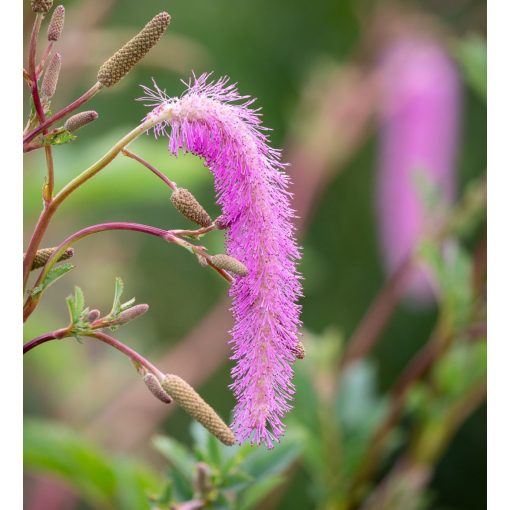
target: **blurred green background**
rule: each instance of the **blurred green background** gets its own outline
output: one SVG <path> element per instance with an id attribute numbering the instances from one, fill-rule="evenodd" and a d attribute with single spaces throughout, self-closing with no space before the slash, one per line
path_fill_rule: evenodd
<path id="1" fill-rule="evenodd" d="M 272 128 L 271 141 L 284 149 L 285 158 L 300 164 L 295 185 L 310 186 L 310 209 L 303 197 L 307 225 L 302 231 L 304 288 L 303 319 L 306 330 L 318 337 L 329 331 L 348 339 L 386 278 L 378 244 L 374 203 L 377 135 L 369 114 L 358 131 L 344 133 L 350 118 L 334 132 L 326 123 L 325 153 L 318 154 L 308 132 L 321 126 L 323 89 L 337 71 L 354 68 L 363 74 L 371 67 L 377 49 L 369 36 L 385 8 L 422 13 L 436 26 L 454 55 L 461 41 L 477 36 L 485 39 L 485 1 L 378 2 L 366 0 L 278 0 L 208 0 L 166 1 L 66 0 L 66 29 L 57 47 L 64 57 L 59 89 L 51 107 L 55 112 L 94 83 L 98 66 L 156 13 L 165 9 L 173 16 L 170 28 L 156 49 L 119 85 L 96 96 L 86 108 L 98 111 L 100 119 L 80 132 L 77 141 L 55 149 L 57 189 L 102 155 L 117 139 L 141 121 L 147 109 L 135 99 L 142 94 L 139 84 L 151 85 L 151 76 L 170 95 L 180 95 L 192 72 L 214 71 L 214 76 L 229 75 L 242 92 L 254 96 L 263 110 L 264 124 Z M 179 368 L 222 416 L 228 416 L 235 402 L 228 387 L 230 364 L 225 346 L 230 324 L 221 304 L 228 292 L 225 283 L 213 272 L 201 268 L 189 254 L 154 238 L 127 232 L 111 232 L 91 237 L 76 245 L 75 270 L 53 286 L 26 325 L 26 340 L 67 322 L 65 299 L 77 284 L 84 290 L 87 304 L 106 313 L 111 303 L 115 276 L 123 277 L 126 296 L 151 305 L 148 314 L 118 332 L 118 337 L 153 360 L 164 359 L 163 368 L 170 365 L 177 346 Z M 107 452 L 119 452 L 161 471 L 163 462 L 150 445 L 150 437 L 159 432 L 189 444 L 189 418 L 179 410 L 170 413 L 154 404 L 125 358 L 102 345 L 70 340 L 49 343 L 25 356 L 25 416 L 57 421 L 75 430 Z M 83 226 L 106 221 L 131 221 L 166 228 L 189 228 L 189 224 L 170 206 L 168 191 L 159 181 L 131 160 L 121 157 L 65 202 L 47 234 L 44 246 L 52 246 Z M 432 478 L 427 508 L 438 510 L 480 510 L 485 504 L 486 448 L 486 418 L 483 406 L 466 421 L 449 445 Z M 431 334 L 438 310 L 402 306 L 398 308 L 372 354 L 379 392 L 388 391 L 398 374 Z M 212 178 L 197 158 L 188 155 L 176 159 L 168 155 L 166 139 L 140 138 L 130 147 L 183 187 L 190 188 L 213 217 L 219 212 L 212 190 Z M 463 120 L 458 165 L 459 195 L 469 181 L 483 173 L 486 163 L 486 103 L 467 78 L 463 86 Z M 24 208 L 27 240 L 41 207 L 40 191 L 44 174 L 44 155 L 39 151 L 26 155 Z M 78 502 L 64 499 L 38 507 L 45 489 L 44 475 L 28 469 L 25 487 L 26 508 L 92 508 L 78 497 Z M 299 466 L 278 509 L 315 508 L 307 472 Z M 204 240 L 211 252 L 222 252 L 222 234 L 214 234 Z M 27 40 L 33 16 L 25 1 L 25 32 Z M 203 318 L 219 309 L 199 332 L 186 341 Z M 300 144 L 310 148 L 311 162 L 298 150 Z M 474 247 L 475 235 L 467 240 L 468 249 Z M 342 137 L 351 142 L 345 149 Z"/>

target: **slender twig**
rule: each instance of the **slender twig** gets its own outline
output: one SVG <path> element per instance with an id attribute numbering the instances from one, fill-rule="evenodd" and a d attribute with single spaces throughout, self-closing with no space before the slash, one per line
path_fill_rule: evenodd
<path id="1" fill-rule="evenodd" d="M 63 339 L 69 335 L 69 327 L 65 327 L 67 328 L 62 328 L 57 330 L 46 333 L 35 338 L 27 342 L 23 346 L 23 354 L 38 346 L 46 342 L 56 339 Z"/>
<path id="2" fill-rule="evenodd" d="M 164 374 L 154 365 L 136 351 L 114 338 L 100 331 L 90 331 L 79 335 L 97 339 L 113 347 L 126 355 L 135 362 L 143 366 L 161 380 L 164 378 Z M 49 341 L 57 339 L 62 339 L 74 336 L 72 329 L 69 325 L 68 327 L 57 330 L 44 334 L 25 343 L 23 347 L 23 354 L 25 354 L 34 348 Z"/>
<path id="3" fill-rule="evenodd" d="M 28 69 L 28 73 L 32 80 L 35 73 L 35 63 L 37 48 L 37 41 L 43 17 L 42 13 L 38 13 L 35 18 L 32 30 L 29 44 L 28 57 L 28 62 L 29 66 Z"/>
<path id="4" fill-rule="evenodd" d="M 169 187 L 174 191 L 177 189 L 176 183 L 172 181 L 165 175 L 141 157 L 126 149 L 122 149 L 122 154 L 138 162 L 155 174 L 158 177 Z"/>
<path id="5" fill-rule="evenodd" d="M 135 139 L 141 134 L 152 127 L 159 121 L 156 117 L 154 119 L 146 121 L 131 131 L 115 144 L 105 155 L 83 172 L 65 186 L 43 210 L 39 218 L 24 256 L 23 267 L 23 290 L 25 291 L 29 273 L 36 252 L 52 218 L 60 204 L 74 191 L 81 185 L 109 164 L 119 153 L 126 145 Z"/>
<path id="6" fill-rule="evenodd" d="M 112 222 L 108 223 L 99 224 L 87 227 L 73 234 L 63 241 L 53 252 L 40 274 L 34 286 L 38 286 L 44 279 L 53 266 L 64 252 L 69 247 L 78 240 L 95 233 L 110 230 L 128 230 L 141 232 L 164 238 L 170 242 L 175 242 L 174 236 L 168 237 L 167 231 L 162 229 L 145 225 L 133 223 Z M 28 318 L 35 308 L 43 293 L 41 291 L 35 298 L 31 293 L 24 304 L 24 321 Z"/>
<path id="7" fill-rule="evenodd" d="M 34 285 L 34 289 L 42 283 L 54 265 L 65 251 L 72 245 L 79 240 L 96 233 L 105 231 L 120 230 L 140 232 L 159 237 L 168 242 L 175 244 L 184 248 L 191 253 L 204 257 L 212 268 L 217 271 L 229 283 L 233 281 L 232 277 L 227 273 L 210 262 L 210 257 L 206 252 L 204 247 L 194 245 L 176 236 L 170 231 L 147 225 L 127 222 L 109 222 L 86 227 L 74 233 L 59 244 L 52 253 L 38 277 Z M 31 292 L 25 302 L 23 314 L 25 321 L 35 309 L 44 291 L 40 291 L 35 297 Z"/>
<path id="8" fill-rule="evenodd" d="M 218 227 L 214 223 L 209 226 L 193 230 L 184 230 L 180 229 L 170 230 L 171 233 L 178 236 L 191 237 L 199 239 L 203 235 L 213 231 L 218 230 Z"/>
<path id="9" fill-rule="evenodd" d="M 402 295 L 406 288 L 409 276 L 413 266 L 413 257 L 408 257 L 396 270 L 376 296 L 368 310 L 352 335 L 347 347 L 344 355 L 341 360 L 341 369 L 349 363 L 365 356 L 371 351 L 377 341 L 389 319 L 390 319 Z"/>
<path id="10" fill-rule="evenodd" d="M 32 140 L 46 129 L 62 118 L 78 108 L 97 94 L 103 87 L 98 81 L 92 87 L 81 96 L 64 108 L 47 119 L 32 131 L 25 135 L 23 139 L 24 147 L 24 153 L 25 151 L 25 145 Z"/>
<path id="11" fill-rule="evenodd" d="M 39 63 L 36 67 L 36 77 L 39 78 L 43 70 L 45 65 L 48 58 L 51 53 L 53 46 L 53 41 L 49 41 L 41 58 Z"/>

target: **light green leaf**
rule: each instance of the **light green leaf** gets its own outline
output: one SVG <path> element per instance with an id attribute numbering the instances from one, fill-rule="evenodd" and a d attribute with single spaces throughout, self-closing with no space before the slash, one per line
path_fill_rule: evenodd
<path id="1" fill-rule="evenodd" d="M 60 278 L 73 269 L 75 266 L 69 263 L 64 263 L 51 269 L 41 283 L 41 284 L 36 287 L 32 290 L 31 295 L 34 297 L 43 292 Z"/>
<path id="2" fill-rule="evenodd" d="M 239 502 L 238 510 L 249 510 L 254 508 L 277 487 L 283 483 L 285 479 L 283 476 L 277 475 L 255 483 L 245 491 L 243 492 Z"/>

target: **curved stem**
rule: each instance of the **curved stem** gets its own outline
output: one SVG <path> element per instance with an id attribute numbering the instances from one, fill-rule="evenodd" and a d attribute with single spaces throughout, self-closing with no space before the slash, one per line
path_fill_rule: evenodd
<path id="1" fill-rule="evenodd" d="M 93 332 L 81 334 L 84 336 L 97 339 L 113 347 L 127 356 L 135 362 L 143 366 L 160 380 L 164 379 L 164 374 L 154 365 L 136 351 L 114 338 L 100 331 L 93 331 Z M 44 334 L 29 341 L 23 345 L 23 354 L 25 354 L 37 346 L 52 340 L 61 339 L 72 336 L 73 334 L 69 327 L 67 327 Z"/>
<path id="2" fill-rule="evenodd" d="M 63 328 L 43 334 L 27 342 L 23 346 L 23 354 L 24 354 L 36 347 L 46 342 L 56 339 L 61 339 L 66 337 L 69 333 L 69 327 Z"/>
<path id="3" fill-rule="evenodd" d="M 176 244 L 180 244 L 179 240 L 174 236 L 168 235 L 167 230 L 141 224 L 122 222 L 110 222 L 87 227 L 74 233 L 62 242 L 53 252 L 40 274 L 34 286 L 37 287 L 44 279 L 66 249 L 78 240 L 98 232 L 110 230 L 128 230 L 141 232 L 163 238 L 168 241 Z M 35 308 L 43 293 L 42 291 L 35 297 L 31 295 L 27 298 L 24 307 L 24 322 L 28 318 Z"/>
<path id="4" fill-rule="evenodd" d="M 127 134 L 112 147 L 105 155 L 70 182 L 57 194 L 51 202 L 47 204 L 40 216 L 31 238 L 24 257 L 23 268 L 23 290 L 25 291 L 28 278 L 34 257 L 51 219 L 60 204 L 74 191 L 81 185 L 96 174 L 113 160 L 123 148 L 143 133 L 158 123 L 161 119 L 156 117 L 147 120 Z"/>
<path id="5" fill-rule="evenodd" d="M 40 215 L 31 237 L 23 259 L 23 291 L 25 291 L 28 278 L 35 255 L 49 224 L 50 221 L 56 210 L 53 202 L 46 205 Z"/>
<path id="6" fill-rule="evenodd" d="M 64 108 L 47 119 L 32 131 L 25 135 L 23 139 L 24 147 L 24 153 L 25 151 L 25 145 L 32 140 L 46 129 L 62 118 L 78 108 L 98 93 L 103 87 L 99 82 L 96 82 L 90 89 L 77 99 Z"/>
<path id="7" fill-rule="evenodd" d="M 177 189 L 176 183 L 172 181 L 165 175 L 141 157 L 126 149 L 122 149 L 122 154 L 138 162 L 144 166 L 152 172 L 159 178 L 169 187 L 174 191 Z"/>
<path id="8" fill-rule="evenodd" d="M 132 349 L 118 340 L 100 331 L 95 331 L 83 336 L 95 338 L 113 347 L 128 356 L 133 361 L 145 367 L 149 371 L 153 373 L 159 380 L 163 380 L 164 374 L 154 365 L 136 351 Z"/>

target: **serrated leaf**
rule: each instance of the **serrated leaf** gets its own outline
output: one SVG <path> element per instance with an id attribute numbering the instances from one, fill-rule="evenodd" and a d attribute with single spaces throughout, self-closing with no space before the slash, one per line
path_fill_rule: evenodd
<path id="1" fill-rule="evenodd" d="M 131 298 L 130 300 L 120 305 L 120 311 L 124 311 L 132 307 L 134 304 L 136 300 L 135 298 Z"/>
<path id="2" fill-rule="evenodd" d="M 66 130 L 65 131 L 47 135 L 43 139 L 43 145 L 62 145 L 71 142 L 77 138 L 77 136 Z"/>
<path id="3" fill-rule="evenodd" d="M 75 296 L 74 298 L 75 302 L 75 306 L 78 317 L 78 319 L 81 315 L 84 309 L 84 296 L 83 292 L 81 288 L 77 286 L 75 286 Z"/>
<path id="4" fill-rule="evenodd" d="M 74 268 L 74 265 L 67 263 L 65 263 L 58 266 L 52 268 L 41 283 L 41 284 L 34 288 L 31 293 L 32 297 L 36 296 L 44 291 L 54 283 L 68 272 Z"/>
<path id="5" fill-rule="evenodd" d="M 120 277 L 116 277 L 115 282 L 115 288 L 113 302 L 111 311 L 110 315 L 114 317 L 120 312 L 121 301 L 121 297 L 124 289 L 124 283 Z"/>

